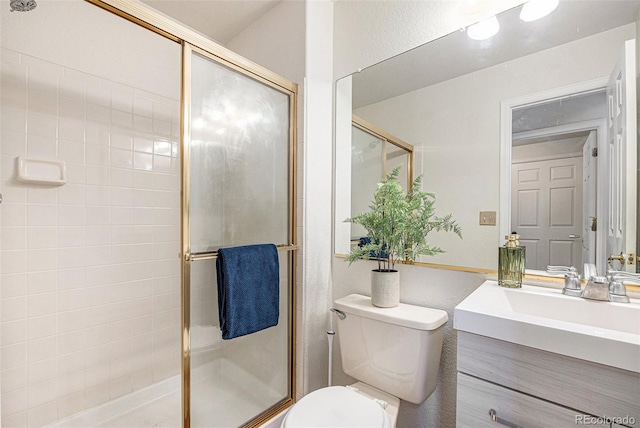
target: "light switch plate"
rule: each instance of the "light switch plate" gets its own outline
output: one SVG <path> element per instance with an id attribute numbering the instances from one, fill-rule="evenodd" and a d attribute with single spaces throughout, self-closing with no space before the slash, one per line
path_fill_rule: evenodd
<path id="1" fill-rule="evenodd" d="M 496 211 L 481 211 L 480 213 L 479 220 L 479 224 L 482 225 L 486 225 L 495 226 L 496 224 Z"/>

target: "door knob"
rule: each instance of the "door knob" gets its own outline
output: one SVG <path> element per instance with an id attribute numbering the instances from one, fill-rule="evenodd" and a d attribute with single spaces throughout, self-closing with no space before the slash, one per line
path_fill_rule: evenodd
<path id="1" fill-rule="evenodd" d="M 626 254 L 623 252 L 622 252 L 618 255 L 613 255 L 609 256 L 608 260 L 611 261 L 615 260 L 623 262 L 626 260 Z"/>
<path id="2" fill-rule="evenodd" d="M 627 254 L 623 252 L 622 252 L 618 255 L 611 255 L 608 259 L 608 261 L 612 261 L 615 260 L 620 261 L 622 265 L 626 264 L 631 265 L 635 265 L 638 260 L 640 260 L 640 259 L 637 255 L 633 253 Z"/>
<path id="3" fill-rule="evenodd" d="M 580 235 L 571 234 L 570 233 L 569 238 L 574 239 L 580 238 Z"/>

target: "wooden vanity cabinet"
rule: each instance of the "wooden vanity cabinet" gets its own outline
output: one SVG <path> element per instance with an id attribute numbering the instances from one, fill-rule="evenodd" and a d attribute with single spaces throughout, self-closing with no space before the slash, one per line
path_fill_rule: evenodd
<path id="1" fill-rule="evenodd" d="M 457 428 L 473 428 L 511 426 L 548 428 L 575 427 L 582 425 L 611 427 L 616 426 L 640 427 L 640 374 L 625 370 L 536 349 L 458 330 L 457 361 L 458 368 L 457 389 Z M 616 425 L 606 424 L 580 423 L 594 417 L 627 417 L 626 423 Z M 490 414 L 492 409 L 497 420 L 493 420 Z"/>

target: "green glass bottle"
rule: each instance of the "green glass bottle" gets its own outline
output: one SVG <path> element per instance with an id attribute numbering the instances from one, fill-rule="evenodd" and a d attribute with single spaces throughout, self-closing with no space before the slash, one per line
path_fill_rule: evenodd
<path id="1" fill-rule="evenodd" d="M 519 246 L 519 235 L 514 234 L 505 236 L 507 240 L 504 246 L 499 248 L 498 273 L 498 282 L 500 286 L 511 288 L 521 288 L 523 275 L 525 270 L 525 247 Z"/>

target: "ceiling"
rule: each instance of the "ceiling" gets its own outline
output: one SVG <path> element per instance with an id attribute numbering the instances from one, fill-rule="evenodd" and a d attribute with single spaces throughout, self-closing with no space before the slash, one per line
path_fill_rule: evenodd
<path id="1" fill-rule="evenodd" d="M 250 25 L 276 5 L 281 0 L 140 0 L 166 15 L 209 37 L 220 44 L 225 45 Z"/>
<path id="2" fill-rule="evenodd" d="M 585 121 L 601 119 L 607 117 L 607 112 L 606 95 L 604 90 L 600 90 L 581 94 L 573 95 L 529 106 L 519 108 L 512 110 L 512 132 L 516 134 L 539 129 L 548 128 L 564 124 Z"/>
<path id="3" fill-rule="evenodd" d="M 372 66 L 353 75 L 353 109 L 358 108 L 508 61 L 624 25 L 635 22 L 638 6 L 637 0 L 563 0 L 552 14 L 537 21 L 525 23 L 519 19 L 520 6 L 499 14 L 500 31 L 492 38 L 482 41 L 471 40 L 464 31 L 458 31 Z"/>

